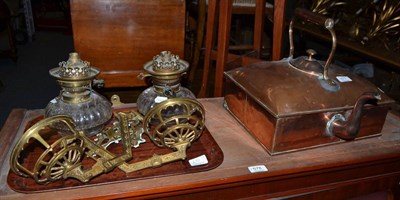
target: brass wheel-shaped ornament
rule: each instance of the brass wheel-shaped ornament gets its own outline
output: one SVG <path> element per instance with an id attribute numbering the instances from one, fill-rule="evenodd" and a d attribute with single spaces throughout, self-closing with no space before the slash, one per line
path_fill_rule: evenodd
<path id="1" fill-rule="evenodd" d="M 81 156 L 84 150 L 84 143 L 82 139 L 78 139 L 73 136 L 64 136 L 53 143 L 44 151 L 36 161 L 35 165 L 33 169 L 33 177 L 37 183 L 45 183 L 54 181 L 63 177 L 58 177 L 53 168 L 59 163 L 63 163 L 62 164 L 63 169 L 58 171 L 63 171 L 72 167 L 72 162 L 65 162 L 64 159 L 68 161 L 69 160 L 74 160 L 75 163 L 78 157 L 80 162 Z M 76 166 L 76 162 L 73 166 Z M 79 155 L 77 158 L 77 153 Z"/>
<path id="2" fill-rule="evenodd" d="M 198 135 L 197 132 L 199 131 L 194 128 L 196 127 L 186 124 L 180 124 L 174 126 L 170 128 L 164 133 L 160 135 L 160 139 L 164 142 L 164 145 L 171 148 L 172 147 L 176 144 L 180 142 L 191 142 L 196 139 L 197 139 Z"/>
<path id="3" fill-rule="evenodd" d="M 162 102 L 149 111 L 144 118 L 144 123 L 143 123 L 145 132 L 156 145 L 160 147 L 166 147 L 173 148 L 175 144 L 182 142 L 188 142 L 190 143 L 200 137 L 201 134 L 204 127 L 205 119 L 204 114 L 204 109 L 200 103 L 194 99 L 184 98 L 173 98 Z"/>
<path id="4" fill-rule="evenodd" d="M 36 182 L 41 183 L 45 183 L 53 179 L 51 176 L 47 176 L 45 172 L 47 168 L 51 165 L 50 161 L 54 160 L 57 155 L 65 149 L 67 149 L 74 145 L 71 143 L 75 142 L 74 138 L 77 138 L 78 134 L 74 128 L 75 126 L 73 121 L 70 117 L 61 115 L 46 118 L 35 124 L 26 131 L 21 137 L 16 144 L 11 154 L 10 161 L 10 167 L 12 171 L 18 175 L 26 177 L 30 177 L 34 178 Z M 45 148 L 44 152 L 40 155 L 35 164 L 33 169 L 29 169 L 20 162 L 25 146 L 31 142 L 31 140 L 36 140 L 41 145 Z M 49 144 L 41 134 L 41 130 L 45 129 L 55 123 L 62 123 L 72 131 L 71 135 L 65 136 L 55 141 L 53 144 Z M 83 148 L 83 141 L 82 139 L 78 146 Z"/>
<path id="5" fill-rule="evenodd" d="M 39 173 L 47 180 L 51 182 L 60 179 L 62 179 L 65 172 L 81 165 L 81 161 L 84 155 L 84 151 L 85 149 L 84 144 L 84 140 L 77 139 L 68 142 L 64 139 L 59 143 L 53 143 L 50 149 L 54 149 L 58 146 L 60 150 L 52 153 L 54 154 L 48 162 L 44 162 L 38 159 L 37 164 L 41 163 L 45 163 L 46 165 L 45 169 Z"/>

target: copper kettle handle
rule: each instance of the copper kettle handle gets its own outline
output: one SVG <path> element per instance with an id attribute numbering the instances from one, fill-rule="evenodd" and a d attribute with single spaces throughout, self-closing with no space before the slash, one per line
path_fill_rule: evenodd
<path id="1" fill-rule="evenodd" d="M 327 81 L 329 80 L 328 75 L 328 69 L 331 63 L 336 49 L 336 45 L 337 41 L 335 31 L 333 30 L 334 24 L 334 20 L 331 18 L 327 18 L 323 16 L 314 13 L 308 10 L 300 8 L 295 9 L 295 16 L 309 22 L 315 23 L 313 24 L 324 26 L 331 33 L 332 39 L 332 46 L 331 51 L 327 60 L 325 63 L 323 75 L 323 79 Z M 292 19 L 289 25 L 289 38 L 290 48 L 289 57 L 293 57 L 294 52 L 293 35 L 293 21 Z M 330 84 L 336 84 L 332 81 L 329 81 Z"/>
<path id="2" fill-rule="evenodd" d="M 360 129 L 360 126 L 363 113 L 363 108 L 365 104 L 375 102 L 381 100 L 380 94 L 376 92 L 366 92 L 361 95 L 357 99 L 354 107 L 351 112 L 351 114 L 347 117 L 339 113 L 333 115 L 329 121 L 327 122 L 326 127 L 325 133 L 330 136 L 335 136 L 341 139 L 346 140 L 352 140 L 356 138 Z"/>

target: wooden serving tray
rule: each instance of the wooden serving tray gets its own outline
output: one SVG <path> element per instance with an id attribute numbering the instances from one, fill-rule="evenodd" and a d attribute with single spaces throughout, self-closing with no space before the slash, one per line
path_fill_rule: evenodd
<path id="1" fill-rule="evenodd" d="M 74 188 L 100 185 L 118 182 L 131 181 L 142 179 L 149 179 L 157 177 L 199 172 L 213 169 L 219 166 L 223 160 L 223 153 L 222 151 L 206 127 L 199 139 L 193 142 L 187 150 L 187 159 L 182 161 L 177 161 L 163 165 L 159 167 L 145 169 L 134 172 L 127 173 L 117 168 L 108 173 L 102 174 L 92 179 L 87 183 L 83 183 L 78 180 L 70 178 L 57 180 L 57 181 L 45 184 L 39 184 L 35 182 L 33 178 L 27 178 L 19 176 L 10 170 L 8 174 L 7 181 L 9 187 L 18 192 L 25 193 L 31 193 L 48 191 L 63 190 Z M 143 133 L 143 138 L 147 141 L 136 148 L 132 148 L 133 159 L 127 163 L 134 163 L 149 158 L 155 154 L 160 155 L 166 154 L 172 152 L 172 149 L 156 147 L 147 136 Z M 37 159 L 44 150 L 36 149 L 34 144 L 31 150 L 26 149 L 28 152 L 24 161 L 24 165 L 29 169 L 33 169 Z M 188 160 L 202 155 L 206 155 L 209 164 L 194 167 L 190 166 Z M 122 148 L 122 144 L 112 144 L 106 149 L 116 155 L 120 155 Z M 84 158 L 81 165 L 90 167 L 96 162 L 89 158 Z M 44 117 L 39 116 L 31 120 L 28 124 L 25 130 Z M 54 141 L 61 137 L 55 133 L 51 137 L 46 139 L 46 141 Z M 46 129 L 42 131 L 53 131 L 50 129 Z"/>

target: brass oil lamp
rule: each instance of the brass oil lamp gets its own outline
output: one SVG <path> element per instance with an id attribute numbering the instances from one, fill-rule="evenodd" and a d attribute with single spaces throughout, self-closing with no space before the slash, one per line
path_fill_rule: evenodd
<path id="1" fill-rule="evenodd" d="M 59 62 L 59 67 L 51 69 L 49 72 L 51 76 L 55 77 L 62 89 L 59 95 L 49 102 L 46 108 L 45 117 L 49 117 L 57 115 L 66 115 L 71 117 L 76 125 L 76 130 L 84 130 L 87 135 L 93 135 L 100 131 L 105 123 L 111 118 L 112 114 L 111 103 L 92 89 L 91 85 L 93 80 L 100 72 L 97 68 L 91 67 L 89 62 L 81 60 L 78 53 L 74 52 L 69 54 L 69 59 L 66 61 Z M 55 124 L 54 127 L 61 130 L 68 130 L 65 125 L 59 124 Z"/>

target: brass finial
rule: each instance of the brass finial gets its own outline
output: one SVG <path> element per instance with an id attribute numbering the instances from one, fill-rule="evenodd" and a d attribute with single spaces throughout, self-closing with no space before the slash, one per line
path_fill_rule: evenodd
<path id="1" fill-rule="evenodd" d="M 172 54 L 170 51 L 162 51 L 160 54 L 153 57 L 153 67 L 154 71 L 175 71 L 179 70 L 180 66 L 179 57 L 180 56 Z"/>
<path id="2" fill-rule="evenodd" d="M 84 77 L 88 76 L 90 69 L 90 63 L 86 61 L 81 60 L 79 54 L 75 52 L 69 54 L 69 59 L 66 61 L 61 61 L 59 64 L 60 69 L 59 74 L 60 77 L 64 77 L 75 78 Z"/>

